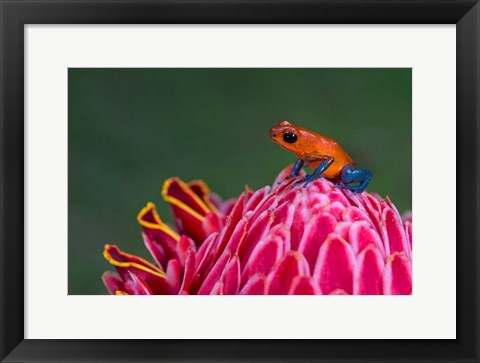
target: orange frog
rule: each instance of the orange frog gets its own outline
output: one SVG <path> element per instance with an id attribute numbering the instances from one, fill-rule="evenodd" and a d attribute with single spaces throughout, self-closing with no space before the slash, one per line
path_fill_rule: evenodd
<path id="1" fill-rule="evenodd" d="M 372 173 L 368 170 L 356 168 L 352 158 L 346 152 L 336 141 L 299 126 L 293 125 L 287 121 L 283 121 L 270 129 L 270 138 L 281 147 L 294 153 L 298 158 L 291 173 L 291 177 L 296 177 L 305 163 L 314 170 L 312 174 L 306 176 L 295 184 L 305 181 L 304 188 L 312 181 L 322 176 L 339 182 L 334 187 L 349 189 L 356 193 L 361 192 L 366 188 L 372 177 Z"/>

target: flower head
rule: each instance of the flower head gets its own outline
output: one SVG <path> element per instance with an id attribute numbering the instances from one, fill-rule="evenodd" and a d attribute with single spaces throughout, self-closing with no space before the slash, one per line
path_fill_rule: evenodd
<path id="1" fill-rule="evenodd" d="M 162 196 L 170 205 L 174 216 L 176 229 L 170 227 L 160 219 L 152 202 L 143 208 L 137 218 L 143 230 L 143 238 L 155 264 L 123 252 L 113 245 L 105 245 L 104 257 L 116 268 L 117 273 L 107 272 L 102 277 L 108 290 L 114 294 L 412 294 L 412 229 L 411 216 L 404 221 L 391 201 L 366 192 L 355 194 L 348 190 L 338 189 L 327 179 L 317 179 L 304 188 L 290 180 L 284 181 L 291 171 L 291 166 L 281 172 L 271 188 L 267 186 L 254 192 L 248 188 L 238 198 L 224 202 L 201 181 L 186 183 L 177 178 L 167 179 L 162 190 Z"/>

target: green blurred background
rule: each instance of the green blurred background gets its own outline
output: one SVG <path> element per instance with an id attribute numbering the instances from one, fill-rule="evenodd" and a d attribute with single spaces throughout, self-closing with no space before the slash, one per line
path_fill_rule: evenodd
<path id="1" fill-rule="evenodd" d="M 238 196 L 247 184 L 254 189 L 271 184 L 280 170 L 295 160 L 295 156 L 270 142 L 268 129 L 282 120 L 288 120 L 337 140 L 349 152 L 359 167 L 373 170 L 374 176 L 367 190 L 378 192 L 382 197 L 389 195 L 401 213 L 411 208 L 412 112 L 412 90 L 411 69 L 223 69 L 71 69 L 68 73 L 69 138 L 68 143 L 69 192 L 68 229 L 69 294 L 106 294 L 100 278 L 104 271 L 112 268 L 102 257 L 104 243 L 116 244 L 123 250 L 151 260 L 144 246 L 135 216 L 148 201 L 154 202 L 163 221 L 172 222 L 170 209 L 159 196 L 163 181 L 173 175 L 186 180 L 204 179 L 212 190 L 227 198 Z"/>

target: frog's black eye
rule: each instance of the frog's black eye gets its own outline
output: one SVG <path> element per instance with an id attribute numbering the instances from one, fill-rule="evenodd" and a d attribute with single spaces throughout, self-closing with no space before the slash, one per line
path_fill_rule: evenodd
<path id="1" fill-rule="evenodd" d="M 285 132 L 283 135 L 283 140 L 286 142 L 291 144 L 296 142 L 297 140 L 297 135 L 295 133 L 289 132 Z"/>

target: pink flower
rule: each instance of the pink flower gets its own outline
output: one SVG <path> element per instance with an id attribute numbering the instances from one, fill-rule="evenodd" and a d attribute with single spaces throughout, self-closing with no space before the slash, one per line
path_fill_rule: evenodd
<path id="1" fill-rule="evenodd" d="M 116 294 L 401 294 L 412 294 L 412 229 L 411 216 L 403 221 L 392 202 L 366 192 L 357 194 L 345 189 L 337 189 L 328 179 L 319 179 L 309 184 L 307 188 L 293 184 L 293 179 L 284 181 L 291 171 L 291 166 L 280 173 L 272 188 L 265 187 L 253 193 L 249 188 L 237 199 L 223 202 L 199 180 L 187 184 L 176 178 L 167 179 L 162 190 L 163 198 L 170 204 L 175 218 L 176 230 L 164 223 L 157 214 L 154 205 L 150 203 L 140 212 L 137 219 L 142 227 L 144 242 L 156 263 L 151 263 L 123 252 L 113 245 L 105 245 L 104 257 L 116 268 L 117 273 L 107 272 L 102 276 L 109 293 Z"/>

